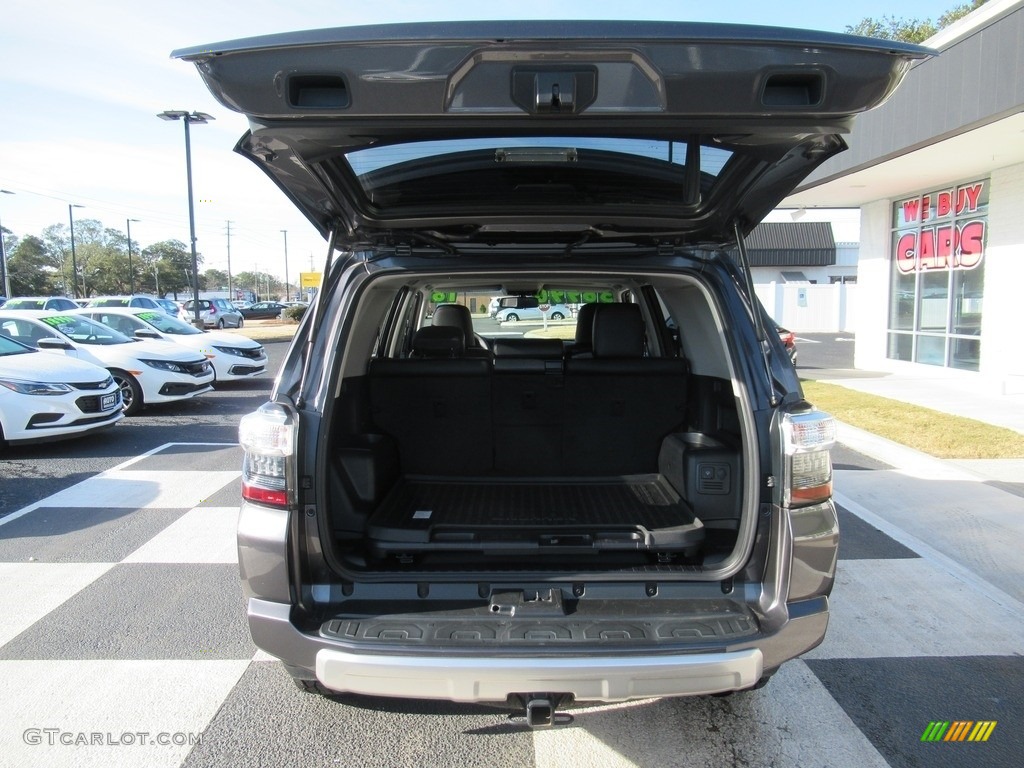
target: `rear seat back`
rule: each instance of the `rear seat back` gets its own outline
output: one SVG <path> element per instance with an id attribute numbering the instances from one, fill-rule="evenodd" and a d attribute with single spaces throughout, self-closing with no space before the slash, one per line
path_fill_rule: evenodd
<path id="1" fill-rule="evenodd" d="M 566 474 L 593 475 L 650 473 L 657 471 L 659 449 L 663 438 L 684 424 L 687 393 L 687 363 L 681 358 L 644 358 L 644 322 L 638 304 L 610 304 L 597 306 L 594 316 L 592 356 L 574 357 L 566 360 L 563 454 Z"/>
<path id="2" fill-rule="evenodd" d="M 679 431 L 685 420 L 688 373 L 685 359 L 644 357 L 644 322 L 638 306 L 625 304 L 600 305 L 594 316 L 593 354 L 563 360 L 563 342 L 549 339 L 502 339 L 494 342 L 494 360 L 464 357 L 464 335 L 460 328 L 429 326 L 416 331 L 410 358 L 371 360 L 368 374 L 372 419 L 378 429 L 396 439 L 403 474 L 446 476 L 601 476 L 658 472 L 658 454 L 665 435 Z"/>
<path id="3" fill-rule="evenodd" d="M 494 429 L 493 441 L 495 470 L 503 475 L 559 475 L 563 470 L 561 458 L 563 430 L 564 388 L 562 356 L 564 348 L 559 339 L 516 339 L 495 340 L 492 385 Z"/>
<path id="4" fill-rule="evenodd" d="M 463 476 L 490 473 L 493 464 L 489 448 L 468 450 L 467 445 L 479 439 L 481 446 L 489 442 L 492 430 L 490 380 L 490 364 L 488 359 L 463 357 L 464 341 L 461 329 L 446 327 L 423 327 L 414 334 L 411 358 L 372 360 L 369 367 L 370 401 L 373 421 L 378 428 L 396 439 L 403 473 L 409 474 Z"/>

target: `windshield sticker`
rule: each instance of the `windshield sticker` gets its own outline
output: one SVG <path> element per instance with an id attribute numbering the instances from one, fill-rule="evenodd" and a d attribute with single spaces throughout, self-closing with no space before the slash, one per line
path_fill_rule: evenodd
<path id="1" fill-rule="evenodd" d="M 68 316 L 57 316 L 47 316 L 49 317 L 39 318 L 46 324 L 59 329 L 62 326 L 73 325 L 76 323 L 76 319 Z"/>
<path id="2" fill-rule="evenodd" d="M 615 303 L 615 293 L 609 290 L 598 291 L 594 290 L 571 290 L 543 289 L 532 295 L 541 304 L 575 304 L 598 303 Z M 460 292 L 450 291 L 433 291 L 430 300 L 434 304 L 456 303 Z"/>
<path id="3" fill-rule="evenodd" d="M 160 314 L 153 312 L 145 312 L 143 313 L 138 313 L 136 316 L 144 320 L 148 321 L 156 319 L 160 319 Z"/>

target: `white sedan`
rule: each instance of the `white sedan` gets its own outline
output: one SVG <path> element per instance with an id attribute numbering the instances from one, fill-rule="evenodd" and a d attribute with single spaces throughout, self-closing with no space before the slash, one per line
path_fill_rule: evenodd
<path id="1" fill-rule="evenodd" d="M 572 317 L 571 309 L 563 304 L 553 304 L 544 312 L 538 307 L 521 307 L 501 309 L 496 313 L 495 318 L 498 322 L 516 322 L 522 320 L 543 320 L 546 314 L 547 319 L 556 321 Z"/>
<path id="2" fill-rule="evenodd" d="M 0 334 L 0 444 L 40 442 L 77 436 L 111 427 L 124 417 L 119 389 L 107 369 L 83 361 L 47 354 Z"/>
<path id="3" fill-rule="evenodd" d="M 204 331 L 161 312 L 145 309 L 123 308 L 87 308 L 70 314 L 83 314 L 128 336 L 143 339 L 156 339 L 179 344 L 203 354 L 210 362 L 214 369 L 217 382 L 247 379 L 265 373 L 267 365 L 267 357 L 263 345 L 242 335 L 220 331 Z"/>
<path id="4" fill-rule="evenodd" d="M 179 347 L 172 347 L 164 342 L 135 340 L 75 312 L 59 313 L 36 311 L 5 312 L 0 308 L 0 333 L 43 350 L 96 364 L 108 369 L 120 389 L 125 413 L 131 415 L 138 412 L 144 405 L 178 401 L 211 391 L 214 378 L 213 369 L 203 354 Z"/>

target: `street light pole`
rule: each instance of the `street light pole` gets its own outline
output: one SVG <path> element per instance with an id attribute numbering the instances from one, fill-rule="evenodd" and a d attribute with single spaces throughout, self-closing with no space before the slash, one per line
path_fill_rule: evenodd
<path id="1" fill-rule="evenodd" d="M 290 291 L 288 279 L 289 274 L 288 265 L 287 231 L 288 230 L 281 230 L 284 236 L 284 247 L 285 269 L 285 278 L 284 282 L 285 294 L 285 300 L 286 302 L 290 300 Z"/>
<path id="2" fill-rule="evenodd" d="M 193 194 L 191 162 L 190 137 L 189 127 L 191 123 L 204 124 L 214 119 L 211 115 L 197 111 L 189 112 L 182 110 L 168 110 L 156 115 L 164 120 L 183 120 L 184 124 L 189 218 L 190 230 L 193 294 L 194 325 L 199 328 L 204 327 L 200 316 L 198 272 Z"/>
<path id="3" fill-rule="evenodd" d="M 132 262 L 132 249 L 130 225 L 133 222 L 141 222 L 137 219 L 128 218 L 126 222 L 127 226 L 128 252 L 128 263 L 130 287 L 129 295 L 134 295 L 134 276 Z"/>
<path id="4" fill-rule="evenodd" d="M 70 239 L 71 245 L 73 273 L 72 278 L 73 298 L 78 298 L 77 265 L 74 232 L 73 208 L 84 208 L 84 206 L 79 204 L 70 204 L 69 202 L 68 206 L 70 230 Z M 85 289 L 84 278 L 83 273 L 83 293 Z"/>
<path id="5" fill-rule="evenodd" d="M 2 275 L 4 296 L 7 298 L 12 298 L 10 280 L 5 245 L 3 241 L 3 235 L 2 224 L 0 224 L 0 270 L 2 270 Z M 8 190 L 0 189 L 0 193 L 11 195 L 16 194 Z"/>

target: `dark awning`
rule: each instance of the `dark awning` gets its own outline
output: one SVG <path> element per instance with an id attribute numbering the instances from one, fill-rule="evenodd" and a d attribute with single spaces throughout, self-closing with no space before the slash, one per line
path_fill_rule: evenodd
<path id="1" fill-rule="evenodd" d="M 800 267 L 828 266 L 836 264 L 836 246 L 830 222 L 763 222 L 755 228 L 745 240 L 751 267 Z"/>

